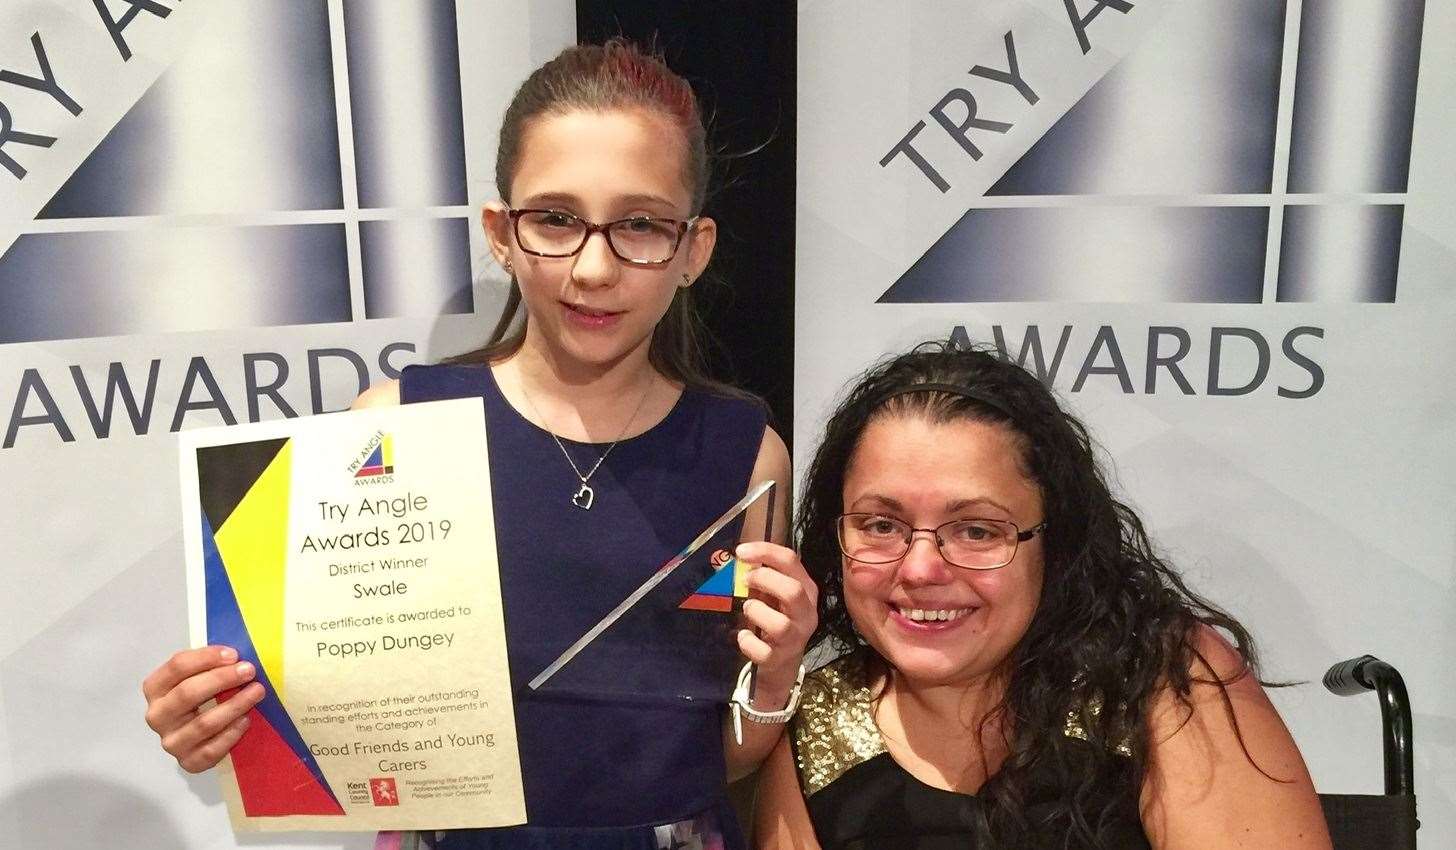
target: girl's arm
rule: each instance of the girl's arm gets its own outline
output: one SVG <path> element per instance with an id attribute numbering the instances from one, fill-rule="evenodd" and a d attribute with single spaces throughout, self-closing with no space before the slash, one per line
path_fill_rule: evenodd
<path id="1" fill-rule="evenodd" d="M 797 677 L 807 642 L 817 623 L 817 590 L 794 552 L 782 544 L 787 540 L 790 513 L 788 496 L 792 486 L 789 456 L 784 442 L 771 428 L 766 428 L 749 486 L 771 479 L 777 482 L 772 541 L 742 543 L 737 549 L 737 557 L 762 566 L 750 572 L 747 580 L 752 596 L 744 605 L 743 614 L 748 627 L 738 633 L 739 652 L 758 665 L 753 705 L 762 712 L 784 708 Z M 756 769 L 782 735 L 783 724 L 765 724 L 742 721 L 743 744 L 736 743 L 731 717 L 725 723 L 724 744 L 730 782 L 747 775 Z M 763 528 L 763 507 L 750 510 L 743 527 L 750 530 Z"/>
<path id="2" fill-rule="evenodd" d="M 781 738 L 769 756 L 760 772 L 754 811 L 754 845 L 761 850 L 820 850 L 798 782 L 792 754 L 787 738 Z"/>
<path id="3" fill-rule="evenodd" d="M 1331 844 L 1323 814 L 1308 771 L 1289 732 L 1253 674 L 1246 670 L 1238 653 L 1212 628 L 1202 627 L 1194 644 L 1212 669 L 1195 660 L 1194 679 L 1220 678 L 1226 682 L 1227 702 L 1216 684 L 1195 681 L 1189 695 L 1190 710 L 1167 691 L 1156 699 L 1151 716 L 1153 738 L 1149 770 L 1142 794 L 1141 813 L 1145 831 L 1157 850 L 1255 848 L 1279 847 L 1283 850 L 1329 850 Z"/>

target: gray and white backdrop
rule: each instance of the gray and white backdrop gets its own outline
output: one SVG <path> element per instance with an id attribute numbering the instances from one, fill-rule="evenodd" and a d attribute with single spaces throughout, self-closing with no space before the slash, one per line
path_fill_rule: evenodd
<path id="1" fill-rule="evenodd" d="M 1380 716 L 1374 698 L 1338 699 L 1317 684 L 1330 663 L 1369 651 L 1403 671 L 1415 711 L 1416 781 L 1425 848 L 1456 843 L 1456 523 L 1455 388 L 1444 372 L 1456 353 L 1456 158 L 1449 156 L 1456 83 L 1456 4 L 1412 0 L 985 0 L 978 2 L 800 2 L 799 7 L 795 418 L 800 467 L 838 390 L 871 360 L 931 337 L 992 344 L 1042 374 L 1099 433 L 1123 492 L 1197 587 L 1233 610 L 1263 643 L 1270 677 L 1310 682 L 1273 693 L 1324 792 L 1381 792 Z"/>

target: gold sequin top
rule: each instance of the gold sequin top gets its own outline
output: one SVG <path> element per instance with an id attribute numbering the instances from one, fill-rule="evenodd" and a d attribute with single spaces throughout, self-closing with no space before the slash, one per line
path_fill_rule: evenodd
<path id="1" fill-rule="evenodd" d="M 792 743 L 802 787 L 805 795 L 812 795 L 838 778 L 851 768 L 887 751 L 872 715 L 871 693 L 868 688 L 851 683 L 845 676 L 848 658 L 841 658 L 809 674 L 802 690 L 800 706 L 791 724 Z"/>
<path id="2" fill-rule="evenodd" d="M 847 655 L 807 675 L 798 711 L 791 723 L 791 742 L 802 788 L 805 796 L 811 796 L 833 782 L 850 769 L 888 751 L 873 717 L 872 693 L 868 688 L 854 683 L 846 676 L 851 660 Z M 1088 737 L 1078 711 L 1068 711 L 1064 732 L 1067 737 L 1084 740 Z M 1087 704 L 1088 712 L 1094 716 L 1100 713 L 1101 703 L 1095 698 Z M 1124 742 L 1115 747 L 1118 754 L 1131 756 L 1130 744 Z"/>

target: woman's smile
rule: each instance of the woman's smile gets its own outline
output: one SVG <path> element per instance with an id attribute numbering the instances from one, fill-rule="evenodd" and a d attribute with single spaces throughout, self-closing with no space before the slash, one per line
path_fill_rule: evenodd
<path id="1" fill-rule="evenodd" d="M 890 619 L 909 635 L 940 635 L 955 631 L 968 624 L 972 616 L 980 608 L 972 607 L 911 607 L 892 604 L 888 605 Z"/>

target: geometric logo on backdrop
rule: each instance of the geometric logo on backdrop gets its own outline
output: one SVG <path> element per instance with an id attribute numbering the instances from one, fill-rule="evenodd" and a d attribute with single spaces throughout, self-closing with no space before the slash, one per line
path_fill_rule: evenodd
<path id="1" fill-rule="evenodd" d="M 1277 257 L 1276 301 L 1394 302 L 1413 125 L 1425 0 L 1303 0 L 1293 79 L 1293 110 L 1282 129 L 1278 117 L 1287 9 L 1285 0 L 1222 0 L 1181 5 L 1038 140 L 1008 171 L 877 300 L 881 303 L 1089 301 L 1203 303 L 1259 303 L 1265 300 L 1265 267 Z M 1276 163 L 1276 139 L 1283 128 L 1289 140 L 1287 161 Z M 1282 217 L 1272 233 L 1272 210 Z"/>
<path id="2" fill-rule="evenodd" d="M 209 24 L 81 163 L 11 246 L 0 251 L 0 343 L 339 322 L 473 312 L 456 3 L 347 2 L 337 23 L 321 0 L 250 0 L 219 5 Z M 12 176 L 0 168 L 0 184 Z"/>

